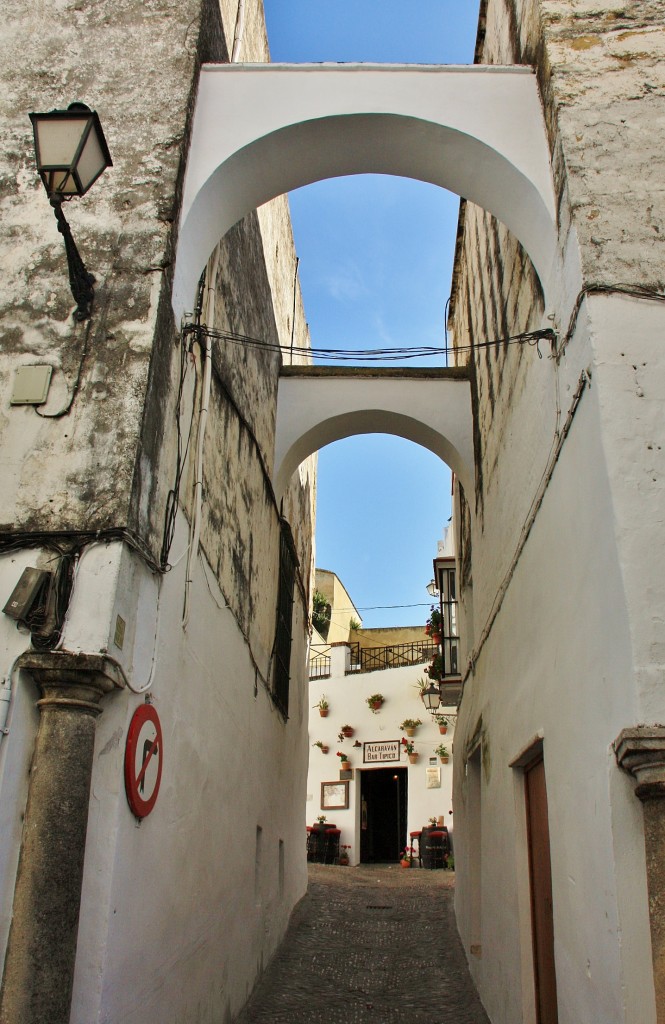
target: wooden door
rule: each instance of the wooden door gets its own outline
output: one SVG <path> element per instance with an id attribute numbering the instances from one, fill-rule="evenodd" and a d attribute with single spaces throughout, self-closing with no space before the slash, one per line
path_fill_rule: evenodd
<path id="1" fill-rule="evenodd" d="M 525 778 L 532 920 L 532 928 L 537 1024 L 558 1024 L 557 998 L 554 947 L 552 888 L 547 798 L 544 763 L 540 757 L 526 769 Z"/>

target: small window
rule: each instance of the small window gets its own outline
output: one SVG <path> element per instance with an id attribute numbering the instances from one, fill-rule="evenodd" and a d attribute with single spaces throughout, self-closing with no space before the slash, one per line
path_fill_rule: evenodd
<path id="1" fill-rule="evenodd" d="M 275 661 L 273 683 L 273 700 L 284 715 L 288 717 L 290 666 L 295 576 L 298 562 L 291 530 L 287 521 L 283 517 L 280 521 L 280 555 L 275 648 Z"/>

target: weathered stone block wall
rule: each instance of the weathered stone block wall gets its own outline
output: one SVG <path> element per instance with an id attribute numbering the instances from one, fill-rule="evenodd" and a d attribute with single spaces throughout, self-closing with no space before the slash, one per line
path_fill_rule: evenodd
<path id="1" fill-rule="evenodd" d="M 168 495 L 175 479 L 176 423 L 180 351 L 170 305 L 170 272 L 191 113 L 200 63 L 228 60 L 237 34 L 240 39 L 239 59 L 269 59 L 261 1 L 247 0 L 241 20 L 237 3 L 125 3 L 119 5 L 67 5 L 63 11 L 14 2 L 3 38 L 3 87 L 0 114 L 4 143 L 0 167 L 2 194 L 0 325 L 2 330 L 0 439 L 5 486 L 0 497 L 0 525 L 12 533 L 125 531 L 158 563 Z M 277 509 L 270 491 L 279 354 L 220 342 L 214 345 L 214 399 L 206 443 L 206 515 L 202 541 L 242 624 L 256 618 L 250 580 L 266 601 L 262 646 L 268 648 L 274 608 L 272 588 L 261 586 L 258 568 L 276 562 Z M 307 344 L 286 196 L 279 198 L 233 227 L 215 255 L 217 301 L 214 326 L 289 347 L 296 309 L 295 345 Z M 35 169 L 28 111 L 64 106 L 73 99 L 84 99 L 100 113 L 114 163 L 86 197 L 66 207 L 75 238 L 97 282 L 92 321 L 78 326 L 72 320 L 64 247 Z M 15 365 L 46 361 L 55 367 L 49 399 L 42 409 L 8 407 Z M 303 468 L 284 506 L 292 518 L 307 586 L 312 546 L 313 499 L 308 467 Z M 193 480 L 184 478 L 179 497 L 189 515 Z M 20 70 L 11 56 L 22 52 Z M 48 14 L 49 32 L 40 30 Z"/>
<path id="2" fill-rule="evenodd" d="M 168 303 L 168 279 L 182 163 L 197 68 L 201 60 L 227 59 L 217 4 L 192 0 L 180 4 L 126 0 L 117 4 L 30 4 L 14 0 L 5 12 L 2 48 L 0 188 L 1 198 L 0 258 L 3 268 L 0 304 L 3 457 L 5 466 L 16 485 L 4 496 L 0 524 L 20 530 L 101 530 L 128 525 L 129 505 L 150 356 L 158 332 L 173 334 L 168 315 L 158 321 L 158 306 Z M 66 207 L 75 239 L 97 283 L 93 320 L 84 325 L 73 324 L 63 242 L 35 170 L 29 111 L 62 108 L 74 99 L 86 101 L 100 113 L 114 163 L 87 196 Z M 7 409 L 15 366 L 40 361 L 54 366 L 54 381 L 44 409 Z"/>
<path id="3" fill-rule="evenodd" d="M 620 295 L 611 286 L 662 291 L 662 202 L 663 4 L 538 0 L 489 0 L 483 7 L 476 59 L 481 63 L 534 64 L 541 91 L 558 207 L 559 248 L 553 293 L 543 296 L 529 261 L 502 227 L 469 203 L 464 207 L 458 244 L 452 324 L 460 360 L 470 359 L 474 391 L 476 489 L 461 520 L 462 600 L 470 665 L 456 734 L 457 907 L 461 931 L 484 1002 L 493 1021 L 530 1020 L 535 1008 L 523 784 L 515 761 L 543 743 L 551 829 L 555 948 L 560 1009 L 578 1022 L 655 1020 L 642 826 L 629 789 L 618 776 L 610 744 L 624 723 L 662 720 L 662 652 L 659 640 L 663 616 L 662 558 L 654 538 L 662 522 L 662 479 L 656 418 L 662 408 L 662 361 L 653 344 L 665 310 L 657 299 Z M 540 354 L 523 344 L 480 346 L 486 340 L 550 325 L 559 333 L 558 359 L 543 341 Z M 465 764 L 478 753 L 482 801 L 473 789 Z M 611 291 L 583 296 L 582 288 L 608 285 Z"/>
<path id="4" fill-rule="evenodd" d="M 513 552 L 567 402 L 586 363 L 581 347 L 557 370 L 534 358 L 534 351 L 519 344 L 480 347 L 484 342 L 543 326 L 554 326 L 563 337 L 579 288 L 591 284 L 654 288 L 662 284 L 663 186 L 662 162 L 654 156 L 653 133 L 663 99 L 664 3 L 633 5 L 491 0 L 482 7 L 476 59 L 479 63 L 532 63 L 539 81 L 549 139 L 559 221 L 559 252 L 563 266 L 580 268 L 561 275 L 557 308 L 551 296 L 543 296 L 531 263 L 503 226 L 471 204 L 463 204 L 451 312 L 455 342 L 462 349 L 474 345 L 472 355 L 460 350 L 459 361 L 469 359 L 472 370 L 476 464 L 476 494 L 467 497 L 476 515 L 476 544 L 482 542 L 491 576 L 501 577 L 507 551 Z M 494 597 L 476 594 L 476 622 L 482 619 Z M 500 460 L 503 470 L 500 498 L 496 471 Z M 540 406 L 541 416 L 531 415 Z"/>
<path id="5" fill-rule="evenodd" d="M 490 0 L 485 9 L 476 57 L 480 63 L 527 63 L 537 67 L 554 161 L 555 183 L 561 204 L 567 186 L 571 212 L 559 208 L 562 225 L 571 216 L 579 238 L 585 281 L 649 285 L 663 285 L 664 184 L 659 161 L 651 160 L 654 126 L 662 122 L 665 43 L 665 3 L 661 0 L 626 3 L 619 0 L 541 0 Z"/>

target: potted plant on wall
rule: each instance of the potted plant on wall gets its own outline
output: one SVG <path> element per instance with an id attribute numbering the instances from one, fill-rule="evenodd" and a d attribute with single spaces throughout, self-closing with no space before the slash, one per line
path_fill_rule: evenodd
<path id="1" fill-rule="evenodd" d="M 411 764 L 416 764 L 419 756 L 415 749 L 415 744 L 403 737 L 401 740 L 401 744 L 402 744 Z"/>
<path id="2" fill-rule="evenodd" d="M 351 738 L 354 734 L 354 728 L 349 725 L 343 725 L 341 728 L 341 735 L 345 738 Z"/>
<path id="3" fill-rule="evenodd" d="M 366 698 L 366 702 L 373 713 L 378 713 L 383 704 L 385 699 L 383 695 L 379 693 L 370 696 Z"/>
<path id="4" fill-rule="evenodd" d="M 322 695 L 318 702 L 312 708 L 318 708 L 321 717 L 327 717 L 329 710 L 329 703 L 324 695 Z"/>
<path id="5" fill-rule="evenodd" d="M 449 760 L 449 754 L 447 748 L 442 744 L 438 745 L 434 751 L 439 757 L 442 764 L 447 764 Z"/>
<path id="6" fill-rule="evenodd" d="M 435 715 L 434 718 L 439 728 L 440 734 L 445 735 L 447 731 L 450 721 L 448 717 L 444 715 Z"/>
<path id="7" fill-rule="evenodd" d="M 340 768 L 343 770 L 347 770 L 351 768 L 351 763 L 347 754 L 342 751 L 338 751 L 337 755 L 340 759 Z"/>
<path id="8" fill-rule="evenodd" d="M 400 725 L 400 729 L 405 732 L 408 737 L 412 737 L 415 735 L 415 731 L 423 722 L 419 719 L 415 719 L 406 718 Z"/>
<path id="9" fill-rule="evenodd" d="M 440 644 L 442 633 L 442 626 L 441 611 L 434 606 L 431 606 L 430 615 L 425 626 L 425 634 L 430 637 L 435 644 Z"/>
<path id="10" fill-rule="evenodd" d="M 323 754 L 327 754 L 329 751 L 329 746 L 323 743 L 323 741 L 316 741 L 311 745 L 319 748 Z"/>
<path id="11" fill-rule="evenodd" d="M 423 670 L 428 677 L 430 682 L 440 682 L 443 678 L 443 661 L 441 653 L 438 653 L 434 658 L 431 664 Z"/>

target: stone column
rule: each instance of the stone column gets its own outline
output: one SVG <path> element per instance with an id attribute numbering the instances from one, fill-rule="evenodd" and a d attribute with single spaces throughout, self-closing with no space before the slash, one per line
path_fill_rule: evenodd
<path id="1" fill-rule="evenodd" d="M 98 705 L 103 695 L 125 684 L 119 665 L 101 655 L 29 651 L 20 658 L 18 665 L 32 674 L 43 696 L 38 702 L 41 715 L 35 743 L 14 898 L 13 910 L 0 995 L 0 1024 L 69 1024 L 85 849 L 96 720 L 103 709 Z"/>
<path id="2" fill-rule="evenodd" d="M 637 781 L 635 792 L 643 804 L 645 843 L 652 955 L 658 1024 L 665 1024 L 665 726 L 642 726 L 623 730 L 614 742 L 614 749 L 619 766 L 631 774 Z"/>

